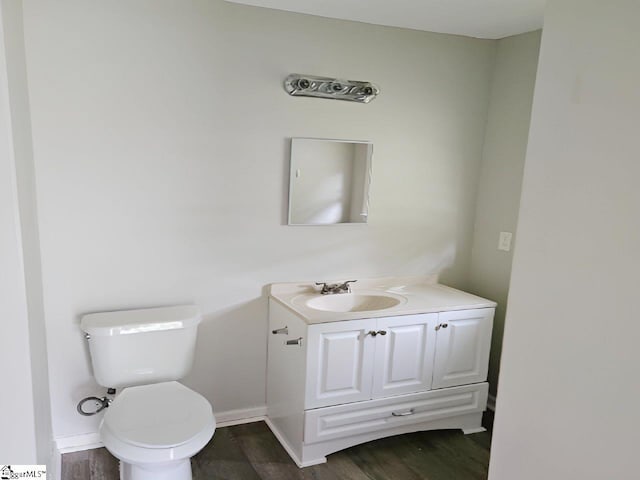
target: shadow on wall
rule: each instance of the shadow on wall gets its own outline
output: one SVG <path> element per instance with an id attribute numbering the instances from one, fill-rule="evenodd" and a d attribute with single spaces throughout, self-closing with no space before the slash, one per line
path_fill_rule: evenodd
<path id="1" fill-rule="evenodd" d="M 220 385 L 226 385 L 225 376 L 227 365 L 215 365 L 210 362 L 210 352 L 215 350 L 223 353 L 226 362 L 241 366 L 246 365 L 245 375 L 248 381 L 263 382 L 264 372 L 255 372 L 256 358 L 260 359 L 260 364 L 265 364 L 266 348 L 247 351 L 244 345 L 260 340 L 266 335 L 267 319 L 268 290 L 265 286 L 262 296 L 248 302 L 226 309 L 214 312 L 203 312 L 203 319 L 198 328 L 198 336 L 193 369 L 183 381 L 212 401 L 220 398 L 221 390 Z M 72 326 L 83 345 L 84 361 L 87 371 L 91 377 L 90 381 L 77 385 L 72 392 L 72 400 L 76 402 L 86 396 L 100 394 L 106 389 L 96 383 L 93 374 L 88 342 L 85 339 L 85 334 L 79 326 L 83 316 L 90 313 L 136 309 L 153 308 L 177 305 L 198 304 L 194 299 L 164 303 L 160 302 L 149 305 L 120 305 L 116 308 L 110 307 L 100 308 L 78 314 Z M 227 392 L 224 397 L 242 397 L 243 393 Z"/>
<path id="2" fill-rule="evenodd" d="M 214 312 L 205 313 L 199 327 L 196 351 L 193 369 L 183 382 L 206 397 L 212 404 L 215 412 L 234 410 L 243 398 L 261 398 L 263 403 L 253 406 L 262 406 L 266 402 L 265 393 L 266 371 L 266 345 L 265 338 L 268 325 L 268 298 L 265 287 L 262 296 L 230 308 Z M 216 351 L 216 358 L 224 358 L 224 363 L 211 362 L 211 351 Z M 231 382 L 228 378 L 230 365 L 233 365 L 233 375 L 242 377 Z M 265 368 L 255 368 L 258 364 Z M 245 409 L 251 406 L 243 405 Z M 231 384 L 234 388 L 228 389 Z"/>

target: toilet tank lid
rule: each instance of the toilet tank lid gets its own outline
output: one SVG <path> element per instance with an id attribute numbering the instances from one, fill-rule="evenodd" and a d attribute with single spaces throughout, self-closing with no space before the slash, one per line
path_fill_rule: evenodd
<path id="1" fill-rule="evenodd" d="M 198 307 L 194 305 L 177 306 L 103 312 L 87 314 L 82 317 L 80 326 L 83 331 L 91 335 L 100 336 L 108 336 L 121 335 L 195 327 L 201 320 L 201 315 Z"/>

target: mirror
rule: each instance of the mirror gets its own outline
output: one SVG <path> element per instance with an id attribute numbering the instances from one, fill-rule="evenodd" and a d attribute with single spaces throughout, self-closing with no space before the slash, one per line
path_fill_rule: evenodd
<path id="1" fill-rule="evenodd" d="M 369 196 L 369 188 L 371 177 L 371 162 L 373 147 L 372 143 L 363 141 L 292 138 L 291 149 L 289 202 L 289 225 L 367 224 Z"/>

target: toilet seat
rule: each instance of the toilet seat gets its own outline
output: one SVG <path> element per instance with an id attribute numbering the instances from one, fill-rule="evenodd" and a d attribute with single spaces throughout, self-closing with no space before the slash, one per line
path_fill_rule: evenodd
<path id="1" fill-rule="evenodd" d="M 211 438 L 215 429 L 215 421 L 210 404 L 203 396 L 175 381 L 125 388 L 116 398 L 106 411 L 100 428 L 100 432 L 106 447 L 114 453 L 118 453 L 131 462 L 153 462 L 174 460 L 178 458 L 188 458 L 202 448 Z"/>

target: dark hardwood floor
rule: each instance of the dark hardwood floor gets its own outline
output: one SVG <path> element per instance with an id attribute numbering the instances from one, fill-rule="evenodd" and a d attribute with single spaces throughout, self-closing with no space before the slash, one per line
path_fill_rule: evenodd
<path id="1" fill-rule="evenodd" d="M 194 480 L 416 480 L 486 480 L 489 460 L 490 431 L 465 436 L 460 430 L 445 430 L 413 433 L 382 439 L 353 447 L 330 455 L 326 464 L 299 469 L 278 442 L 264 422 L 247 424 L 217 429 L 212 440 L 192 461 Z M 118 462 L 105 449 L 100 449 L 65 454 L 62 458 L 62 480 L 118 480 Z M 491 414 L 487 411 L 486 422 L 489 428 L 492 422 Z"/>

